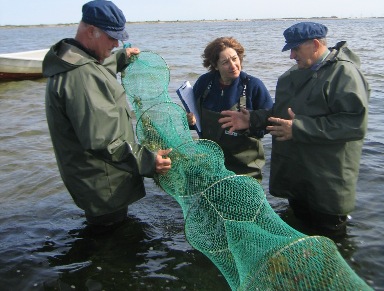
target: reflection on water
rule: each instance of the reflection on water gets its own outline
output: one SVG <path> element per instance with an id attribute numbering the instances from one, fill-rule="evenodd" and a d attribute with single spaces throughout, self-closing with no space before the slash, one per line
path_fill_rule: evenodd
<path id="1" fill-rule="evenodd" d="M 83 215 L 72 203 L 67 193 L 63 192 L 24 207 L 25 214 L 14 215 L 8 219 L 14 222 L 3 228 L 0 234 L 2 238 L 0 256 L 0 286 L 10 286 L 9 290 L 69 290 L 73 289 L 84 290 L 149 290 L 153 289 L 178 290 L 212 290 L 217 287 L 221 290 L 229 290 L 227 283 L 215 266 L 202 254 L 192 249 L 185 241 L 183 233 L 183 219 L 181 214 L 174 210 L 177 206 L 171 197 L 160 194 L 152 181 L 146 180 L 149 190 L 148 196 L 133 207 L 127 220 L 115 230 L 107 234 L 96 235 L 87 228 Z M 156 214 L 152 214 L 157 203 L 163 203 L 156 210 Z M 53 203 L 58 203 L 59 209 L 52 209 Z M 6 221 L 0 221 L 2 226 L 6 225 Z"/>
<path id="2" fill-rule="evenodd" d="M 206 258 L 194 251 L 184 252 L 170 249 L 162 242 L 162 238 L 151 233 L 151 227 L 133 217 L 129 217 L 127 221 L 111 234 L 102 236 L 95 236 L 87 232 L 87 227 L 78 231 L 74 230 L 69 234 L 76 238 L 67 252 L 53 256 L 49 259 L 50 267 L 61 273 L 60 278 L 44 283 L 45 287 L 73 286 L 80 287 L 79 282 L 91 290 L 113 290 L 120 285 L 132 290 L 165 288 L 164 289 L 188 289 L 194 285 L 196 290 L 202 290 L 208 286 L 200 286 L 199 280 L 200 274 L 210 274 L 219 281 L 225 290 L 226 284 L 212 265 L 207 263 Z M 186 270 L 190 264 L 188 260 L 197 264 L 192 272 Z M 179 278 L 186 278 L 186 280 L 179 280 Z"/>
<path id="3" fill-rule="evenodd" d="M 180 207 L 174 199 L 163 192 L 150 179 L 146 179 L 147 197 L 129 207 L 129 220 L 111 234 L 96 236 L 88 233 L 82 211 L 76 207 L 62 183 L 52 149 L 45 118 L 44 103 L 45 80 L 0 83 L 1 123 L 0 139 L 1 201 L 0 222 L 0 290 L 217 290 L 229 290 L 227 283 L 215 266 L 204 256 L 189 245 L 184 236 L 184 221 Z M 336 240 L 340 252 L 357 274 L 377 290 L 384 290 L 384 241 L 384 215 L 382 209 L 384 198 L 381 194 L 384 181 L 384 110 L 381 99 L 384 92 L 383 53 L 375 43 L 377 39 L 382 39 L 384 20 L 325 20 L 330 32 L 329 44 L 334 44 L 336 40 L 347 39 L 352 48 L 356 48 L 362 60 L 362 66 L 372 87 L 370 104 L 369 131 L 364 144 L 358 186 L 357 205 L 348 222 L 348 232 L 346 237 Z M 218 36 L 227 35 L 229 26 L 232 35 L 240 40 L 246 48 L 245 68 L 247 72 L 261 78 L 273 95 L 277 77 L 287 69 L 291 63 L 288 55 L 281 52 L 283 29 L 292 25 L 293 21 L 273 21 L 198 23 L 129 24 L 130 42 L 144 50 L 152 50 L 164 57 L 171 70 L 169 94 L 177 102 L 176 89 L 187 79 L 193 84 L 197 77 L 205 71 L 201 64 L 200 56 L 207 42 Z M 12 34 L 25 35 L 27 41 L 18 44 L 18 51 L 45 48 L 61 38 L 74 35 L 75 27 L 35 28 L 0 29 L 0 52 L 9 52 L 13 45 Z M 294 220 L 285 200 L 275 198 L 267 194 L 267 198 L 274 210 L 289 223 L 301 230 L 302 226 Z M 267 193 L 271 138 L 267 135 L 264 139 L 267 162 L 264 172 L 263 186 Z M 371 28 L 361 32 L 362 26 Z M 188 30 L 188 37 L 183 33 Z"/>

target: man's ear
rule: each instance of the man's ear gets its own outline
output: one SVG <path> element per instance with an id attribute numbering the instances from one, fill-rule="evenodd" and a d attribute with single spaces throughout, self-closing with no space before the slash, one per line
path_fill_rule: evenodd
<path id="1" fill-rule="evenodd" d="M 99 38 L 100 36 L 100 34 L 99 29 L 92 25 L 89 25 L 87 29 L 87 33 L 90 39 L 91 38 Z"/>
<path id="2" fill-rule="evenodd" d="M 94 36 L 95 38 L 99 38 L 100 36 L 100 32 L 98 30 L 94 30 Z"/>
<path id="3" fill-rule="evenodd" d="M 313 40 L 315 51 L 318 51 L 321 45 L 320 41 L 317 39 L 315 39 Z"/>

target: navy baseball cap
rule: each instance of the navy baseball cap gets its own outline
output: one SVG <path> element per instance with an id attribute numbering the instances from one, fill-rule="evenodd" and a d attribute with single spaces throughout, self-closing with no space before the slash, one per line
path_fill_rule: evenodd
<path id="1" fill-rule="evenodd" d="M 313 39 L 320 39 L 326 37 L 328 29 L 327 27 L 319 23 L 309 22 L 302 22 L 291 26 L 285 30 L 283 34 L 285 38 L 286 42 L 285 46 L 283 47 L 282 51 L 290 50 L 298 46 L 308 40 Z"/>
<path id="2" fill-rule="evenodd" d="M 87 3 L 83 5 L 82 10 L 82 21 L 88 24 L 93 25 L 98 28 L 102 30 L 114 39 L 123 41 L 128 39 L 128 34 L 125 28 L 126 20 L 123 13 L 114 3 L 110 1 L 100 0 L 95 0 Z"/>

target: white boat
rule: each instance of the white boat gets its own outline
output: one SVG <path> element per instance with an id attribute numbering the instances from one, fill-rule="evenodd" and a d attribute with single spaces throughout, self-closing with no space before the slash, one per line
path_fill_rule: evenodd
<path id="1" fill-rule="evenodd" d="M 11 80 L 35 79 L 42 77 L 42 63 L 45 56 L 49 49 L 44 49 L 38 50 L 13 53 L 0 54 L 0 81 Z"/>

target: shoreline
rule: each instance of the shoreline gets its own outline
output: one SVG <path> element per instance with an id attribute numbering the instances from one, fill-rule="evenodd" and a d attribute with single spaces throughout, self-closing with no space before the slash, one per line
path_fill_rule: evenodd
<path id="1" fill-rule="evenodd" d="M 132 24 L 149 24 L 170 23 L 196 23 L 203 22 L 201 23 L 208 22 L 242 22 L 265 21 L 276 21 L 299 20 L 343 20 L 347 19 L 351 20 L 370 19 L 384 19 L 384 17 L 367 17 L 345 18 L 341 18 L 334 16 L 328 17 L 315 17 L 305 18 L 301 17 L 279 18 L 253 19 L 214 19 L 210 20 L 206 19 L 198 20 L 168 20 L 146 21 L 127 21 L 126 23 L 127 25 Z M 40 27 L 44 28 L 47 27 L 66 27 L 78 25 L 78 23 L 59 23 L 57 24 L 47 24 L 25 25 L 0 25 L 0 29 L 15 28 L 30 28 L 35 27 L 33 28 Z"/>

